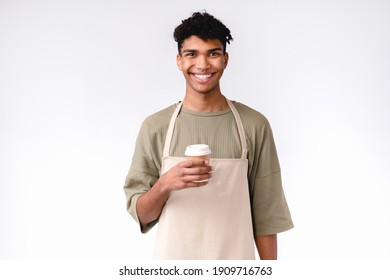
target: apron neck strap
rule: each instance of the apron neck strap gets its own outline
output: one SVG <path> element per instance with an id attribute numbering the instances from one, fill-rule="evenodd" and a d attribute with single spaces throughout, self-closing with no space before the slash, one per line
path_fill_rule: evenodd
<path id="1" fill-rule="evenodd" d="M 248 150 L 247 148 L 246 141 L 245 132 L 241 118 L 237 110 L 233 104 L 230 100 L 226 98 L 226 100 L 235 118 L 236 123 L 237 125 L 241 143 L 242 151 L 242 153 L 241 158 L 246 159 L 247 157 Z"/>
<path id="2" fill-rule="evenodd" d="M 241 158 L 246 159 L 247 157 L 248 150 L 247 149 L 245 133 L 242 121 L 239 114 L 237 110 L 229 99 L 226 99 L 227 102 L 234 116 L 238 129 L 240 140 L 241 141 L 242 153 Z M 167 132 L 163 153 L 163 157 L 168 157 L 169 155 L 170 150 L 170 146 L 177 117 L 180 112 L 183 103 L 179 102 L 171 118 Z"/>
<path id="3" fill-rule="evenodd" d="M 163 153 L 163 157 L 167 157 L 169 156 L 171 140 L 172 140 L 173 133 L 176 120 L 177 117 L 182 107 L 183 102 L 179 102 L 171 118 L 167 132 Z"/>

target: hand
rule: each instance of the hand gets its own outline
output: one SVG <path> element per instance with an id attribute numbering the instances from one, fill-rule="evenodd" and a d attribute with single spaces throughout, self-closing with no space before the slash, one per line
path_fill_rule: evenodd
<path id="1" fill-rule="evenodd" d="M 207 180 L 211 178 L 211 166 L 209 166 L 207 161 L 203 160 L 197 160 L 187 160 L 179 163 L 161 176 L 150 190 L 139 196 L 136 204 L 138 217 L 141 224 L 144 226 L 155 220 L 159 217 L 171 191 L 174 191 L 192 187 L 200 187 L 206 185 L 208 181 L 200 182 L 195 182 L 193 181 Z"/>
<path id="2" fill-rule="evenodd" d="M 181 162 L 162 175 L 159 180 L 162 185 L 162 189 L 169 192 L 193 187 L 199 187 L 203 186 L 207 184 L 212 175 L 211 173 L 212 169 L 208 164 L 208 161 L 191 159 Z M 195 182 L 197 181 L 204 181 L 202 182 Z"/>

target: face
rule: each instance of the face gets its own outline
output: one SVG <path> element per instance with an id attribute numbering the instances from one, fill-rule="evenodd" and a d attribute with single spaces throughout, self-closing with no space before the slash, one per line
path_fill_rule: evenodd
<path id="1" fill-rule="evenodd" d="M 190 94 L 194 93 L 201 94 L 221 94 L 220 90 L 219 81 L 223 74 L 228 62 L 228 54 L 223 52 L 223 44 L 217 39 L 209 39 L 205 41 L 195 36 L 192 36 L 183 41 L 181 53 L 177 55 L 177 65 L 184 75 L 186 82 L 186 94 Z"/>

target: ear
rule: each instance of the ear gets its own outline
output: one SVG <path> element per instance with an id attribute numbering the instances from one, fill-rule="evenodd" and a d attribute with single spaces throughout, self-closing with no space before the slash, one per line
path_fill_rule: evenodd
<path id="1" fill-rule="evenodd" d="M 229 55 L 226 51 L 224 54 L 225 60 L 225 64 L 224 68 L 226 68 L 228 64 L 229 59 Z"/>
<path id="2" fill-rule="evenodd" d="M 177 65 L 180 71 L 182 71 L 182 58 L 180 54 L 177 54 L 176 59 Z"/>

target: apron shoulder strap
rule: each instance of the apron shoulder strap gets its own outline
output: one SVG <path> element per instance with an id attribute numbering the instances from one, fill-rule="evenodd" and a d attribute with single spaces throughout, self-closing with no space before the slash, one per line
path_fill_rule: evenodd
<path id="1" fill-rule="evenodd" d="M 171 118 L 167 132 L 166 138 L 165 141 L 163 153 L 163 157 L 168 157 L 170 152 L 170 146 L 173 134 L 174 127 L 175 125 L 176 119 L 180 111 L 182 106 L 182 102 L 179 102 Z"/>
<path id="2" fill-rule="evenodd" d="M 227 102 L 235 118 L 238 129 L 240 139 L 241 143 L 242 150 L 242 154 L 241 158 L 246 159 L 247 157 L 248 150 L 247 148 L 246 141 L 245 132 L 241 118 L 237 110 L 233 104 L 229 99 L 226 99 Z"/>

